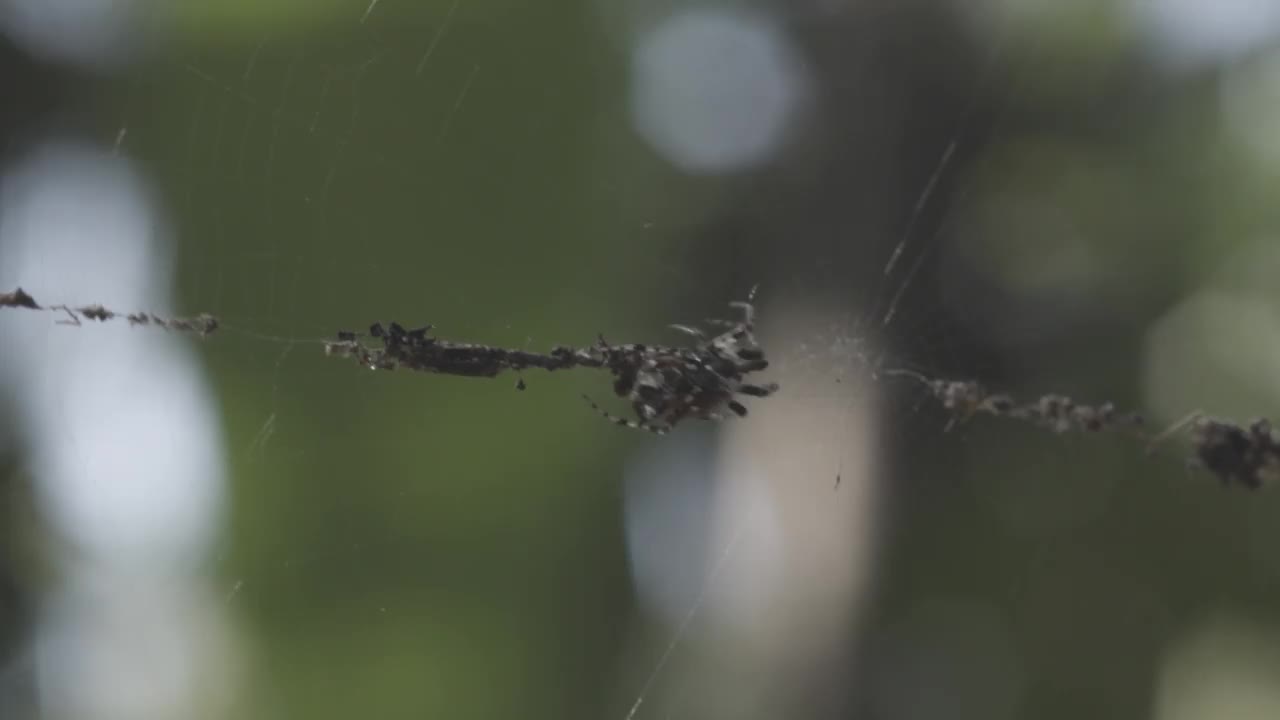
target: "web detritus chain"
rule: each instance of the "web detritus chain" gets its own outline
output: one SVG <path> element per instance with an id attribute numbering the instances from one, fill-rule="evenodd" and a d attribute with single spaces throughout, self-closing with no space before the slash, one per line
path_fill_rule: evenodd
<path id="1" fill-rule="evenodd" d="M 400 369 L 473 377 L 494 377 L 502 372 L 538 368 L 550 371 L 582 367 L 610 370 L 615 394 L 629 399 L 638 420 L 631 420 L 610 414 L 584 395 L 595 411 L 618 425 L 664 434 L 688 418 L 721 420 L 724 407 L 743 418 L 749 412 L 736 396 L 766 397 L 779 390 L 776 382 L 762 385 L 746 382 L 749 374 L 767 369 L 769 364 L 754 335 L 754 288 L 746 301 L 729 304 L 743 313 L 740 321 L 708 320 L 726 329 L 712 337 L 695 328 L 678 324 L 671 327 L 696 339 L 691 347 L 637 344 L 611 345 L 601 336 L 595 345 L 583 348 L 557 346 L 548 354 L 451 341 L 429 336 L 430 325 L 408 330 L 393 321 L 387 328 L 377 322 L 366 335 L 381 342 L 381 347 L 365 346 L 360 333 L 345 331 L 323 345 L 327 355 L 351 358 L 374 371 Z M 0 307 L 65 312 L 73 325 L 79 325 L 82 318 L 107 322 L 121 315 L 98 304 L 73 309 L 64 305 L 43 307 L 19 287 L 12 292 L 0 294 Z M 147 313 L 128 314 L 130 324 L 151 324 L 206 336 L 220 326 L 212 315 L 166 319 Z M 522 378 L 516 388 L 524 389 Z"/>
<path id="2" fill-rule="evenodd" d="M 893 369 L 882 371 L 883 375 L 911 377 L 924 385 L 932 395 L 952 416 L 947 426 L 947 430 L 979 413 L 1024 421 L 1059 434 L 1073 429 L 1091 432 L 1125 429 L 1139 431 L 1145 422 L 1142 416 L 1135 413 L 1118 413 L 1113 403 L 1108 402 L 1095 406 L 1078 403 L 1069 397 L 1057 394 L 1045 394 L 1033 403 L 1020 404 L 1007 394 L 990 394 L 979 382 L 941 379 L 931 379 L 911 370 Z"/>
<path id="3" fill-rule="evenodd" d="M 670 326 L 696 339 L 691 347 L 637 344 L 612 345 L 600 337 L 594 345 L 582 348 L 556 346 L 547 354 L 450 341 L 430 336 L 431 325 L 408 330 L 397 323 L 374 324 L 367 333 L 339 332 L 336 339 L 324 342 L 326 355 L 350 358 L 374 371 L 399 369 L 473 377 L 494 377 L 505 371 L 518 372 L 525 369 L 564 370 L 579 368 L 609 369 L 616 395 L 630 399 L 638 421 L 612 415 L 583 395 L 595 410 L 615 424 L 663 435 L 688 418 L 721 420 L 724 407 L 742 418 L 748 411 L 735 396 L 767 397 L 778 390 L 776 382 L 760 385 L 746 382 L 747 375 L 766 369 L 769 364 L 754 335 L 754 289 L 746 302 L 730 303 L 742 312 L 741 321 L 709 320 L 726 329 L 713 337 L 687 325 Z M 1070 431 L 1124 431 L 1148 442 L 1148 453 L 1175 435 L 1187 429 L 1195 453 L 1188 463 L 1213 473 L 1225 486 L 1240 485 L 1253 490 L 1280 480 L 1280 439 L 1266 418 L 1244 424 L 1194 413 L 1152 438 L 1143 433 L 1141 415 L 1118 412 L 1113 404 L 1086 405 L 1059 394 L 1046 394 L 1033 403 L 1018 403 L 1010 395 L 990 393 L 976 381 L 932 378 L 910 369 L 882 369 L 881 376 L 910 378 L 926 387 L 931 398 L 951 415 L 947 430 L 982 414 L 1024 422 L 1058 433 Z M 206 337 L 221 327 L 217 318 L 208 314 L 167 319 L 148 313 L 123 314 L 96 304 L 77 307 L 62 305 L 43 306 L 19 287 L 0 296 L 0 307 L 62 313 L 69 317 L 59 323 L 79 326 L 83 320 L 107 321 L 124 318 L 132 325 L 152 325 Z M 363 336 L 379 340 L 380 346 L 365 346 Z M 525 389 L 522 378 L 516 388 Z"/>
<path id="4" fill-rule="evenodd" d="M 909 377 L 923 384 L 938 403 L 952 415 L 946 430 L 979 414 L 985 414 L 1022 421 L 1058 433 L 1074 430 L 1089 432 L 1112 431 L 1129 431 L 1138 438 L 1148 439 L 1143 431 L 1144 419 L 1136 413 L 1119 413 L 1111 402 L 1094 406 L 1078 403 L 1065 395 L 1045 394 L 1033 403 L 1019 404 L 1010 395 L 989 393 L 976 381 L 932 379 L 912 370 L 892 369 L 882 371 L 883 375 Z M 1234 421 L 1210 418 L 1197 411 L 1149 440 L 1146 452 L 1151 453 L 1166 440 L 1189 427 L 1195 454 L 1187 463 L 1214 473 L 1225 487 L 1237 484 L 1250 489 L 1260 489 L 1264 484 L 1280 481 L 1280 440 L 1273 431 L 1270 421 L 1264 418 L 1255 420 L 1244 426 Z"/>
<path id="5" fill-rule="evenodd" d="M 65 314 L 68 319 L 58 321 L 62 324 L 80 326 L 83 320 L 91 320 L 105 322 L 123 317 L 133 326 L 155 325 L 170 330 L 207 336 L 218 329 L 219 323 L 216 317 L 208 314 L 201 314 L 190 318 L 184 317 L 164 318 L 147 312 L 123 313 L 108 309 L 99 304 L 71 307 L 63 304 L 42 306 L 20 287 L 10 292 L 0 294 L 0 307 L 19 308 L 37 311 L 45 311 Z"/>

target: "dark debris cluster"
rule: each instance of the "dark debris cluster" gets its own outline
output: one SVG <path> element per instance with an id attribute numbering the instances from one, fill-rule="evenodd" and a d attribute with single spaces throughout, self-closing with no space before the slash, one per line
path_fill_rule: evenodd
<path id="1" fill-rule="evenodd" d="M 1238 485 L 1255 490 L 1280 479 L 1280 444 L 1269 420 L 1261 418 L 1244 425 L 1231 421 L 1206 417 L 1199 413 L 1194 413 L 1186 419 L 1174 425 L 1151 441 L 1149 451 L 1171 436 L 1190 426 L 1190 436 L 1196 455 L 1188 464 L 1212 472 L 1225 486 Z"/>
<path id="2" fill-rule="evenodd" d="M 218 329 L 219 323 L 216 317 L 208 314 L 202 314 L 188 318 L 184 317 L 164 318 L 147 312 L 121 313 L 106 308 L 98 304 L 75 307 L 64 305 L 41 306 L 33 297 L 20 287 L 10 292 L 0 293 L 0 307 L 6 307 L 60 313 L 67 317 L 61 323 L 79 326 L 86 320 L 105 322 L 124 317 L 132 327 L 152 325 L 175 331 L 207 336 Z"/>

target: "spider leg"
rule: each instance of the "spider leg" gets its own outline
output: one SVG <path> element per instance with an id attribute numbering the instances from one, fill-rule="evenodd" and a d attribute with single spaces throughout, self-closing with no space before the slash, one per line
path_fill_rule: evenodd
<path id="1" fill-rule="evenodd" d="M 754 307 L 751 302 L 743 301 L 730 302 L 729 307 L 742 310 L 744 318 L 742 322 L 748 327 L 752 327 L 754 323 Z"/>
<path id="2" fill-rule="evenodd" d="M 1157 447 L 1182 430 L 1197 423 L 1205 417 L 1201 410 L 1196 410 L 1167 428 L 1152 438 L 1148 443 L 1146 451 L 1148 455 L 1154 452 Z"/>
<path id="3" fill-rule="evenodd" d="M 740 403 L 734 400 L 730 400 L 726 403 L 728 408 L 740 417 L 745 417 L 749 414 L 747 408 Z"/>
<path id="4" fill-rule="evenodd" d="M 595 411 L 607 420 L 619 426 L 640 430 L 645 430 L 658 435 L 663 435 L 667 433 L 669 428 L 661 426 L 641 423 L 614 415 L 601 407 L 597 404 L 588 396 L 584 394 L 582 396 L 590 405 Z"/>
<path id="5" fill-rule="evenodd" d="M 721 422 L 726 418 L 721 414 L 712 410 L 706 410 L 699 406 L 690 406 L 684 417 L 688 417 L 699 418 L 712 421 Z"/>
<path id="6" fill-rule="evenodd" d="M 932 389 L 934 382 L 922 374 L 912 370 L 903 368 L 891 368 L 881 370 L 881 374 L 892 377 L 906 377 L 911 378 Z"/>
<path id="7" fill-rule="evenodd" d="M 761 386 L 750 384 L 740 384 L 737 388 L 737 392 L 746 395 L 756 397 L 766 397 L 778 391 L 779 387 L 778 383 L 771 383 L 765 386 Z"/>
<path id="8" fill-rule="evenodd" d="M 707 339 L 704 332 L 696 328 L 680 324 L 671 324 L 669 327 L 680 332 L 690 335 L 701 340 Z"/>

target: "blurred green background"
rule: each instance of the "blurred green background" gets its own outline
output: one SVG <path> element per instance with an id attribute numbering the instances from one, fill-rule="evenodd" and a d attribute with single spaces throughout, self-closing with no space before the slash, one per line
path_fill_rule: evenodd
<path id="1" fill-rule="evenodd" d="M 1172 2 L 617 3 L 440 1 L 185 2 L 132 6 L 109 62 L 40 46 L 5 10 L 3 153 L 6 173 L 50 140 L 70 139 L 129 162 L 144 177 L 164 229 L 174 313 L 214 312 L 225 328 L 193 347 L 215 397 L 226 469 L 216 542 L 193 567 L 221 638 L 201 645 L 219 670 L 146 717 L 626 717 L 643 691 L 636 717 L 1079 718 L 1275 717 L 1280 710 L 1280 499 L 1218 487 L 1209 475 L 1184 469 L 1185 445 L 1150 457 L 1129 437 L 1064 435 L 982 418 L 954 429 L 914 383 L 870 380 L 866 362 L 982 381 L 1030 400 L 1049 391 L 1140 410 L 1158 427 L 1194 409 L 1244 419 L 1280 408 L 1276 185 L 1280 172 L 1280 17 L 1260 6 L 1191 10 Z M 647 604 L 632 506 L 636 467 L 684 442 L 727 463 L 812 453 L 809 445 L 767 420 L 772 408 L 802 413 L 852 375 L 874 457 L 854 523 L 839 529 L 871 559 L 830 555 L 817 564 L 860 564 L 846 619 L 819 627 L 821 650 L 805 653 L 702 618 L 697 592 L 686 592 L 667 616 Z M 578 395 L 608 398 L 608 378 L 584 373 L 485 380 L 368 371 L 323 355 L 318 340 L 375 322 L 434 323 L 442 338 L 535 349 L 594 342 L 675 342 L 664 325 L 714 316 L 757 283 L 776 372 L 814 378 L 818 389 L 751 403 L 752 445 L 726 443 L 717 428 L 680 428 L 685 440 L 619 431 L 593 414 Z M 48 608 L 78 557 L 47 516 L 9 389 L 0 452 L 7 529 L 0 568 L 0 708 L 6 717 L 69 717 L 40 658 Z M 835 463 L 820 473 L 770 477 L 815 504 L 852 502 Z M 669 554 L 721 556 L 711 512 L 686 516 L 701 544 Z M 684 46 L 661 31 L 692 16 L 709 35 Z M 777 567 L 816 562 L 780 533 Z M 777 612 L 803 615 L 780 580 L 766 585 Z M 691 589 L 719 577 L 709 560 L 696 571 Z M 716 143 L 761 132 L 760 149 Z M 68 253 L 51 246 L 34 254 L 51 265 Z M 42 316 L 42 333 L 72 333 Z M 774 112 L 781 130 L 753 130 Z M 98 717 L 129 716 L 102 704 Z"/>

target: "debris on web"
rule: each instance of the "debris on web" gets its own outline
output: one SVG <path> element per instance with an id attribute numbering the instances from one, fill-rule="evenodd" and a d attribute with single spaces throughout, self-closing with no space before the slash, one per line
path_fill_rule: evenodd
<path id="1" fill-rule="evenodd" d="M 692 346 L 632 344 L 613 345 L 600 336 L 595 344 L 580 348 L 557 346 L 546 354 L 484 345 L 449 341 L 431 335 L 431 324 L 409 330 L 397 323 L 371 325 L 367 333 L 340 331 L 336 339 L 325 343 L 326 354 L 351 359 L 373 370 L 398 369 L 473 377 L 493 377 L 503 372 L 536 369 L 551 371 L 579 368 L 608 369 L 614 378 L 614 394 L 629 400 L 636 419 L 621 418 L 603 409 L 587 396 L 583 397 L 601 416 L 618 425 L 663 435 L 685 419 L 723 420 L 725 409 L 742 418 L 749 412 L 737 397 L 767 397 L 778 390 L 777 383 L 757 384 L 747 381 L 750 374 L 765 370 L 769 364 L 754 335 L 754 289 L 746 302 L 730 303 L 742 316 L 738 321 L 716 320 L 711 323 L 724 329 L 714 336 L 691 326 L 677 325 L 671 327 L 694 338 Z M 362 339 L 367 337 L 378 342 L 367 346 Z M 524 379 L 519 377 L 516 388 L 523 389 Z"/>
<path id="2" fill-rule="evenodd" d="M 205 337 L 219 329 L 219 320 L 214 315 L 202 314 L 191 317 L 177 317 L 167 318 L 144 312 L 124 314 L 97 304 L 74 307 L 62 304 L 43 306 L 20 287 L 10 292 L 0 293 L 0 308 L 14 308 L 57 313 L 64 316 L 58 323 L 79 326 L 85 321 L 105 322 L 125 318 L 131 326 L 152 325 L 173 331 L 188 333 Z"/>
<path id="3" fill-rule="evenodd" d="M 1094 405 L 1079 403 L 1064 395 L 1047 394 L 1030 403 L 1018 403 L 1010 395 L 990 393 L 979 382 L 931 378 L 912 370 L 892 369 L 883 371 L 882 375 L 908 377 L 924 385 L 931 396 L 951 417 L 946 427 L 948 431 L 978 415 L 988 415 L 1020 421 L 1057 433 L 1076 431 L 1088 432 L 1121 431 L 1146 440 L 1148 454 L 1174 436 L 1187 430 L 1194 455 L 1186 461 L 1189 467 L 1210 472 L 1225 486 L 1240 486 L 1254 490 L 1280 481 L 1280 440 L 1268 419 L 1262 418 L 1243 424 L 1228 420 L 1207 417 L 1197 411 L 1153 437 L 1144 434 L 1144 418 L 1136 413 L 1120 413 L 1111 402 Z"/>
<path id="4" fill-rule="evenodd" d="M 777 383 L 756 383 L 749 377 L 770 366 L 754 334 L 754 288 L 746 301 L 729 304 L 741 313 L 739 320 L 710 319 L 707 324 L 720 330 L 714 333 L 687 325 L 671 325 L 672 329 L 691 338 L 689 345 L 612 344 L 602 336 L 586 347 L 555 346 L 547 354 L 448 340 L 431 335 L 431 324 L 410 329 L 396 323 L 372 325 L 367 332 L 342 331 L 323 344 L 327 355 L 348 358 L 373 370 L 404 370 L 471 377 L 495 377 L 505 372 L 517 373 L 516 389 L 526 389 L 523 371 L 533 369 L 551 371 L 587 368 L 610 371 L 614 393 L 630 403 L 635 419 L 616 416 L 587 396 L 583 397 L 595 411 L 614 424 L 662 435 L 686 419 L 721 420 L 729 413 L 744 418 L 749 411 L 739 398 L 770 396 L 780 389 Z M 1019 421 L 1056 433 L 1118 431 L 1147 440 L 1148 452 L 1186 430 L 1194 453 L 1187 465 L 1212 473 L 1225 485 L 1254 489 L 1280 482 L 1280 437 L 1266 418 L 1243 424 L 1193 413 L 1154 437 L 1144 434 L 1141 414 L 1118 411 L 1113 403 L 1085 404 L 1061 394 L 1046 394 L 1031 402 L 1019 402 L 1008 394 L 991 392 L 976 381 L 933 378 L 912 370 L 888 369 L 879 374 L 914 379 L 950 416 L 946 431 L 981 414 Z M 0 294 L 0 307 L 60 314 L 59 324 L 78 326 L 86 322 L 126 321 L 132 326 L 152 326 L 205 337 L 220 329 L 219 320 L 211 314 L 167 318 L 146 312 L 124 313 L 96 304 L 73 306 L 63 304 L 44 306 L 20 287 Z"/>
<path id="5" fill-rule="evenodd" d="M 1062 433 L 1074 430 L 1089 432 L 1116 430 L 1140 430 L 1144 424 L 1144 418 L 1136 413 L 1120 413 L 1111 402 L 1094 405 L 1079 403 L 1067 396 L 1058 394 L 1047 394 L 1030 403 L 1018 403 L 1011 395 L 990 393 L 979 382 L 968 380 L 932 379 L 912 370 L 892 369 L 882 371 L 883 375 L 909 377 L 923 384 L 934 398 L 951 416 L 947 430 L 979 414 L 984 414 L 1026 422 L 1056 433 Z"/>

